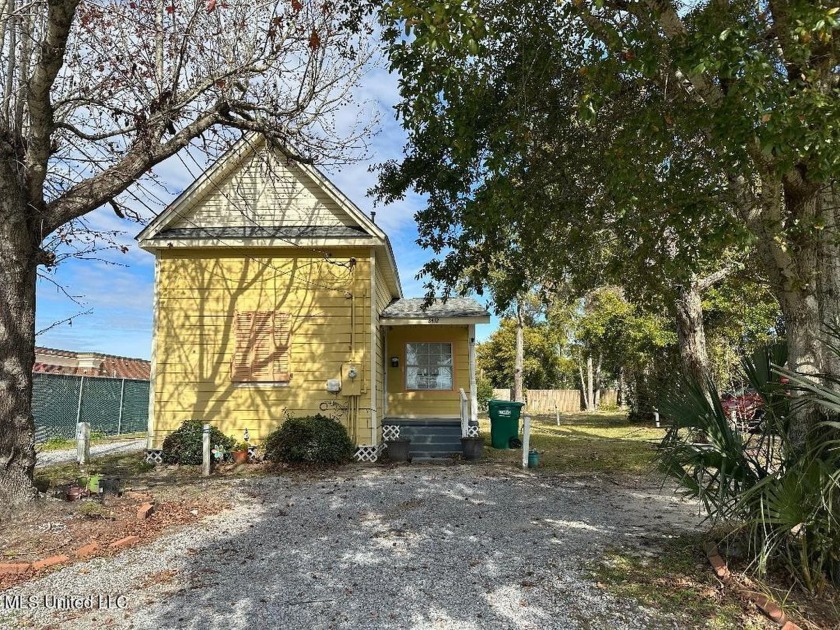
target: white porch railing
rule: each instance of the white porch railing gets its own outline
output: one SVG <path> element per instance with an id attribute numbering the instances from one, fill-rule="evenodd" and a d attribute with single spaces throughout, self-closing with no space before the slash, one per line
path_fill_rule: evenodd
<path id="1" fill-rule="evenodd" d="M 459 388 L 460 404 L 461 434 L 463 438 L 468 436 L 470 416 L 470 402 L 463 388 Z"/>

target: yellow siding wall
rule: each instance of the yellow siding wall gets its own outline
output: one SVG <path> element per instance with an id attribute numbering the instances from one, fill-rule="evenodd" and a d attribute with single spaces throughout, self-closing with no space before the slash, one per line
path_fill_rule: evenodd
<path id="1" fill-rule="evenodd" d="M 385 331 L 378 326 L 378 337 L 376 341 L 376 363 L 378 367 L 376 376 L 377 380 L 376 390 L 378 399 L 376 403 L 378 420 L 382 421 L 386 414 L 386 400 L 385 381 L 384 377 L 386 356 L 385 355 Z M 382 265 L 387 264 L 385 260 L 379 258 L 375 267 L 375 289 L 376 311 L 379 315 L 392 302 L 392 295 L 386 283 L 382 269 Z"/>
<path id="2" fill-rule="evenodd" d="M 391 326 L 388 331 L 388 355 L 399 357 L 399 368 L 388 367 L 388 417 L 459 417 L 460 411 L 459 387 L 469 393 L 469 373 L 468 326 L 418 325 L 416 326 Z M 453 346 L 454 372 L 454 389 L 450 391 L 405 391 L 405 344 L 410 342 L 451 342 Z"/>
<path id="3" fill-rule="evenodd" d="M 325 390 L 326 380 L 340 376 L 342 362 L 356 361 L 362 380 L 361 410 L 354 428 L 345 413 L 342 420 L 358 443 L 370 443 L 370 405 L 371 299 L 369 251 L 336 250 L 332 260 L 346 264 L 351 256 L 358 259 L 354 270 L 325 261 L 322 252 L 302 250 L 241 250 L 208 248 L 194 251 L 166 250 L 159 253 L 158 304 L 156 319 L 152 441 L 155 449 L 184 419 L 197 418 L 216 425 L 225 433 L 240 437 L 245 428 L 257 442 L 282 423 L 284 410 L 295 416 L 317 413 L 321 402 L 335 398 Z M 291 381 L 288 386 L 237 384 L 230 381 L 230 361 L 234 346 L 232 330 L 233 316 L 236 310 L 274 310 L 291 313 Z M 351 331 L 355 331 L 355 357 L 351 345 Z M 340 394 L 336 399 L 345 404 L 348 398 Z M 351 311 L 355 310 L 355 326 L 351 326 Z"/>

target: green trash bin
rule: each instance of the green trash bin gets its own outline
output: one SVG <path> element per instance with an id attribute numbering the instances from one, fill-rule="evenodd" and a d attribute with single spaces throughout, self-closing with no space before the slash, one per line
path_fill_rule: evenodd
<path id="1" fill-rule="evenodd" d="M 500 449 L 510 449 L 509 442 L 510 438 L 517 438 L 519 434 L 519 422 L 521 409 L 525 403 L 499 400 L 488 400 L 491 429 L 491 443 L 493 448 Z"/>

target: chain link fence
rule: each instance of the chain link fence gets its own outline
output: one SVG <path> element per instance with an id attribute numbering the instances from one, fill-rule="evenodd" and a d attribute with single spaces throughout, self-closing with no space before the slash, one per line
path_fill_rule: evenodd
<path id="1" fill-rule="evenodd" d="M 116 435 L 146 431 L 147 427 L 149 396 L 149 381 L 141 380 L 34 373 L 33 412 L 36 429 L 36 440 L 40 442 L 53 437 L 71 439 L 75 437 L 77 422 L 89 422 L 92 432 L 108 435 Z"/>

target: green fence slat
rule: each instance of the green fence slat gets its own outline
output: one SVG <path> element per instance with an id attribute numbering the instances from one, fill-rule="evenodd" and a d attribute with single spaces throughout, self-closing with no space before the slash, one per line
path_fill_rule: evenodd
<path id="1" fill-rule="evenodd" d="M 39 440 L 54 437 L 73 439 L 76 431 L 77 411 L 81 422 L 90 422 L 91 432 L 108 435 L 139 432 L 147 430 L 149 395 L 149 382 L 126 379 L 123 387 L 123 379 L 35 373 L 33 377 L 33 414 Z M 82 387 L 81 406 L 79 407 L 79 388 Z M 121 389 L 122 394 L 122 418 L 120 418 L 120 407 Z"/>

